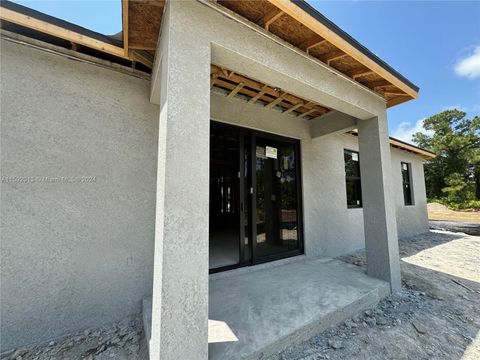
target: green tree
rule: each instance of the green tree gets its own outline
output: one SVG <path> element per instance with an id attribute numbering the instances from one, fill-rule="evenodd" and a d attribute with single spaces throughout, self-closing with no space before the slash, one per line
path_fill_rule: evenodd
<path id="1" fill-rule="evenodd" d="M 420 146 L 436 153 L 436 158 L 428 161 L 425 165 L 425 179 L 428 199 L 441 198 L 451 202 L 458 202 L 476 199 L 480 200 L 480 117 L 467 118 L 465 112 L 455 109 L 444 111 L 425 120 L 423 124 L 426 133 L 419 132 L 413 135 L 413 141 Z"/>

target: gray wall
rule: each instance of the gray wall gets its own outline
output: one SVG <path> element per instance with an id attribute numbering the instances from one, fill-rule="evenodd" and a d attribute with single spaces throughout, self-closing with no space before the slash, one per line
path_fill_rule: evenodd
<path id="1" fill-rule="evenodd" d="M 395 189 L 396 211 L 397 225 L 398 235 L 400 239 L 424 232 L 428 231 L 428 223 L 427 204 L 425 184 L 423 164 L 423 160 L 417 155 L 394 148 L 393 147 L 391 153 L 392 163 L 393 185 Z M 401 168 L 401 162 L 411 163 L 411 176 L 413 195 L 413 205 L 409 206 L 405 206 L 404 201 Z"/>
<path id="2" fill-rule="evenodd" d="M 141 299 L 151 292 L 152 280 L 158 125 L 158 106 L 149 103 L 149 82 L 141 79 L 32 48 L 1 40 L 1 162 L 2 174 L 1 195 L 1 350 L 44 340 L 84 328 L 118 320 L 141 310 Z M 64 183 L 34 182 L 23 183 L 7 182 L 6 177 L 69 177 L 96 176 L 93 183 Z"/>

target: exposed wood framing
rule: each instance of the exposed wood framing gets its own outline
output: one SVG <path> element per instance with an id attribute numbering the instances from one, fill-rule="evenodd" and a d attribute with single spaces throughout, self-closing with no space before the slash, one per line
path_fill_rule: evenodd
<path id="1" fill-rule="evenodd" d="M 349 75 L 351 77 L 355 80 L 357 79 L 365 76 L 374 74 L 374 72 L 370 70 L 362 69 L 358 70 L 356 70 L 352 71 Z"/>
<path id="2" fill-rule="evenodd" d="M 272 24 L 281 17 L 286 14 L 284 12 L 276 8 L 272 10 L 272 11 L 265 15 L 265 16 L 260 22 L 263 27 L 268 31 L 271 24 Z"/>
<path id="3" fill-rule="evenodd" d="M 78 44 L 82 45 L 122 58 L 129 58 L 125 54 L 124 49 L 78 33 L 31 17 L 2 7 L 0 10 L 0 19 L 7 21 L 44 33 Z"/>
<path id="4" fill-rule="evenodd" d="M 379 80 L 367 83 L 365 85 L 369 87 L 374 89 L 374 90 L 387 86 L 393 86 L 386 80 L 382 80 L 384 79 L 380 80 Z"/>
<path id="5" fill-rule="evenodd" d="M 282 101 L 283 101 L 287 93 L 284 92 L 284 93 L 271 102 L 264 107 L 268 108 L 272 108 L 278 104 Z"/>
<path id="6" fill-rule="evenodd" d="M 416 98 L 418 94 L 416 90 L 412 88 L 407 84 L 366 55 L 350 43 L 348 42 L 324 24 L 319 21 L 300 7 L 290 0 L 266 0 L 271 3 L 271 4 L 285 12 L 289 16 L 301 23 L 339 49 L 343 51 L 376 74 L 387 80 L 411 97 Z"/>
<path id="7" fill-rule="evenodd" d="M 316 40 L 310 41 L 305 42 L 299 46 L 302 50 L 304 50 L 308 55 L 310 52 L 310 50 L 315 48 L 323 44 L 327 43 L 327 40 L 326 40 L 322 38 L 317 38 Z"/>
<path id="8" fill-rule="evenodd" d="M 141 51 L 131 50 L 128 54 L 130 59 L 141 63 L 153 69 L 153 65 L 154 57 L 145 51 Z"/>
<path id="9" fill-rule="evenodd" d="M 296 110 L 305 105 L 303 102 L 301 102 L 297 104 L 284 111 L 285 114 L 287 114 Z"/>
<path id="10" fill-rule="evenodd" d="M 264 85 L 256 95 L 249 100 L 249 102 L 255 103 L 257 100 L 265 94 L 268 87 L 267 85 Z"/>
<path id="11" fill-rule="evenodd" d="M 314 109 L 312 109 L 304 113 L 300 114 L 296 117 L 301 118 L 302 118 L 311 114 L 315 112 L 316 110 Z"/>
<path id="12" fill-rule="evenodd" d="M 227 97 L 230 98 L 234 97 L 243 87 L 244 85 L 243 83 L 239 83 L 228 95 Z"/>
<path id="13" fill-rule="evenodd" d="M 128 56 L 129 52 L 128 25 L 128 16 L 129 0 L 122 0 L 122 30 L 123 38 L 124 56 Z"/>
<path id="14" fill-rule="evenodd" d="M 349 55 L 345 53 L 344 52 L 339 50 L 329 54 L 323 58 L 325 63 L 326 61 L 327 65 L 331 65 L 331 62 L 338 60 L 347 56 Z"/>
<path id="15" fill-rule="evenodd" d="M 286 115 L 291 113 L 296 116 L 303 115 L 301 118 L 310 119 L 327 113 L 329 109 L 314 102 L 306 100 L 270 85 L 258 81 L 215 65 L 211 65 L 211 87 L 217 87 L 225 90 L 227 98 L 232 98 L 237 95 L 242 95 L 243 99 L 247 98 L 250 103 L 254 103 L 258 102 L 271 109 L 276 108 L 281 109 Z"/>

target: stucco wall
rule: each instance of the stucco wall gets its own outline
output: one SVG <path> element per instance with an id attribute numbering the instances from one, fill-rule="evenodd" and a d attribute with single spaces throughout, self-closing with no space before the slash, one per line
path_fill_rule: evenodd
<path id="1" fill-rule="evenodd" d="M 428 231 L 428 223 L 427 204 L 425 184 L 423 164 L 422 158 L 414 154 L 403 151 L 392 147 L 391 152 L 392 164 L 393 184 L 395 191 L 397 227 L 399 239 Z M 404 203 L 401 167 L 401 162 L 411 163 L 411 173 L 413 201 L 413 205 L 407 206 Z"/>
<path id="2" fill-rule="evenodd" d="M 158 106 L 149 103 L 149 81 L 3 40 L 1 44 L 1 161 L 2 174 L 1 197 L 1 350 L 20 345 L 47 340 L 73 331 L 118 320 L 141 310 L 141 299 L 151 292 L 152 280 L 158 125 Z M 50 177 L 42 182 L 10 182 L 4 177 L 31 177 Z M 75 183 L 47 182 L 62 177 L 75 177 Z M 95 176 L 95 181 L 88 183 L 78 183 L 80 176 Z"/>

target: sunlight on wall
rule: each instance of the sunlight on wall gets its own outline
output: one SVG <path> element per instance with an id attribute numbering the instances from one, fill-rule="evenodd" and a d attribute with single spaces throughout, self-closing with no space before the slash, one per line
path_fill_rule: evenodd
<path id="1" fill-rule="evenodd" d="M 227 323 L 223 321 L 213 320 L 208 319 L 208 343 L 232 342 L 240 341 L 239 340 L 234 333 Z"/>

